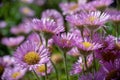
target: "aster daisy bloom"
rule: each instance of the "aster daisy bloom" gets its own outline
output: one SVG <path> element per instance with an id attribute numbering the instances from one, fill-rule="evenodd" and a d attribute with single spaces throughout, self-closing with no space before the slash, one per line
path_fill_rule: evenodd
<path id="1" fill-rule="evenodd" d="M 57 24 L 57 26 L 63 26 L 64 24 L 63 16 L 56 10 L 52 9 L 48 9 L 48 10 L 42 12 L 42 18 L 48 18 L 54 20 Z"/>
<path id="2" fill-rule="evenodd" d="M 73 41 L 74 38 L 75 40 L 75 35 L 71 33 L 67 32 L 69 33 L 64 33 L 53 36 L 53 40 L 55 44 L 64 49 L 69 49 L 73 47 L 74 46 Z"/>
<path id="3" fill-rule="evenodd" d="M 21 47 L 18 47 L 14 55 L 14 56 L 16 63 L 17 64 L 22 67 L 28 68 L 30 70 L 34 67 L 40 64 L 44 64 L 49 61 L 49 52 L 47 48 L 46 48 L 42 45 L 36 45 L 35 43 L 28 40 L 21 45 L 19 46 Z"/>
<path id="4" fill-rule="evenodd" d="M 41 20 L 37 19 L 33 19 L 33 25 L 34 27 L 33 28 L 38 31 L 46 33 L 50 33 L 46 35 L 48 35 L 53 34 L 51 35 L 56 34 L 57 34 L 64 31 L 64 27 L 62 26 L 57 26 L 56 22 L 55 21 L 48 18 L 42 18 Z"/>
<path id="5" fill-rule="evenodd" d="M 17 26 L 13 26 L 10 31 L 12 33 L 17 35 L 18 34 L 27 34 L 31 32 L 32 28 L 30 24 L 30 22 L 24 22 L 26 23 L 22 23 Z"/>
<path id="6" fill-rule="evenodd" d="M 115 37 L 111 35 L 107 36 L 101 43 L 102 43 L 102 47 L 100 49 L 96 50 L 96 54 L 97 52 L 96 57 L 101 60 L 99 61 L 102 63 L 110 62 L 114 62 L 114 60 L 119 58 L 120 56 L 119 54 L 120 52 L 117 45 L 116 45 L 115 41 Z M 108 55 L 109 55 L 109 56 L 108 57 Z"/>
<path id="7" fill-rule="evenodd" d="M 17 46 L 24 40 L 24 36 L 20 36 L 16 37 L 12 37 L 6 38 L 8 37 L 3 38 L 1 42 L 3 43 L 1 44 L 7 45 L 5 46 L 12 47 Z"/>
<path id="8" fill-rule="evenodd" d="M 33 10 L 26 6 L 20 8 L 20 13 L 21 13 L 27 16 L 31 16 L 31 17 L 35 15 L 35 12 Z"/>
<path id="9" fill-rule="evenodd" d="M 100 72 L 99 70 L 98 72 L 94 73 L 94 77 L 92 74 L 93 73 L 90 73 L 86 75 L 82 75 L 79 79 L 80 80 L 105 80 L 105 74 Z"/>
<path id="10" fill-rule="evenodd" d="M 37 65 L 34 69 L 36 73 L 40 76 L 45 76 L 45 72 L 46 68 L 45 64 L 39 64 L 41 65 Z M 50 74 L 52 72 L 53 68 L 51 62 L 47 62 L 49 63 L 46 63 L 47 67 L 47 74 Z"/>
<path id="11" fill-rule="evenodd" d="M 86 12 L 82 13 L 85 15 L 82 17 L 85 23 L 86 26 L 87 24 L 87 27 L 91 30 L 93 30 L 103 26 L 108 20 L 109 19 L 109 15 L 103 12 L 102 14 L 100 11 L 93 11 L 88 13 Z"/>
<path id="12" fill-rule="evenodd" d="M 104 73 L 105 75 L 105 80 L 119 80 L 120 78 L 120 59 L 117 59 L 113 62 L 111 62 L 103 64 L 101 69 L 101 73 Z"/>
<path id="13" fill-rule="evenodd" d="M 98 43 L 90 41 L 89 39 L 84 39 L 84 41 L 82 40 L 83 41 L 80 40 L 76 41 L 75 44 L 78 49 L 79 50 L 81 54 L 88 55 L 88 53 L 91 53 L 89 52 L 94 51 L 102 47 L 102 45 Z"/>
<path id="14" fill-rule="evenodd" d="M 92 2 L 89 2 L 81 6 L 81 10 L 84 11 L 88 11 L 86 12 L 92 11 L 96 11 L 96 8 L 90 3 Z"/>
<path id="15" fill-rule="evenodd" d="M 113 0 L 94 0 L 96 1 L 92 1 L 91 4 L 92 5 L 99 10 L 103 10 L 111 4 L 113 3 Z"/>
<path id="16" fill-rule="evenodd" d="M 79 11 L 80 11 L 80 5 L 79 4 L 74 2 L 69 2 L 71 3 L 60 3 L 60 5 L 59 5 L 61 9 L 62 10 L 64 15 L 69 14 L 73 14 Z"/>
<path id="17" fill-rule="evenodd" d="M 106 12 L 107 13 L 110 15 L 110 20 L 116 23 L 120 23 L 120 11 L 119 11 L 115 9 L 107 9 Z"/>
<path id="18" fill-rule="evenodd" d="M 74 64 L 73 65 L 72 70 L 70 72 L 71 75 L 78 74 L 80 74 L 84 69 L 86 72 L 87 68 L 86 70 L 85 65 L 83 61 L 82 57 L 79 57 L 78 61 Z M 92 64 L 92 60 L 93 61 L 92 55 L 88 55 L 90 56 L 87 56 L 87 65 L 88 69 Z"/>
<path id="19" fill-rule="evenodd" d="M 82 16 L 82 14 L 72 14 L 74 15 L 70 15 L 66 16 L 66 20 L 74 26 L 78 27 L 79 28 L 84 28 L 84 24 Z"/>
<path id="20" fill-rule="evenodd" d="M 19 67 L 9 68 L 11 67 L 7 68 L 6 68 L 2 76 L 2 80 L 18 80 L 22 78 L 25 74 L 26 73 L 26 69 L 23 69 Z"/>

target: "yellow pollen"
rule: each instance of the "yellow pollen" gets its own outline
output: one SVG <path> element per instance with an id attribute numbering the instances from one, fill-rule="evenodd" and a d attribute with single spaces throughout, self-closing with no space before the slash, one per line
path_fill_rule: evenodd
<path id="1" fill-rule="evenodd" d="M 21 73 L 20 72 L 16 72 L 12 74 L 11 77 L 15 79 L 21 75 Z"/>
<path id="2" fill-rule="evenodd" d="M 78 8 L 78 4 L 72 6 L 71 5 L 70 10 L 73 11 Z"/>
<path id="3" fill-rule="evenodd" d="M 25 62 L 30 65 L 33 65 L 38 63 L 40 59 L 39 54 L 35 52 L 31 51 L 33 52 L 27 52 L 29 53 L 25 54 L 24 58 L 24 62 Z"/>
<path id="4" fill-rule="evenodd" d="M 39 72 L 45 72 L 45 64 L 41 64 L 43 65 L 38 66 L 36 71 Z"/>
<path id="5" fill-rule="evenodd" d="M 93 44 L 89 42 L 84 42 L 82 43 L 85 48 L 89 48 L 89 47 L 93 46 Z"/>
<path id="6" fill-rule="evenodd" d="M 89 21 L 92 22 L 93 22 L 97 19 L 96 18 L 95 16 L 91 16 L 90 18 L 89 16 Z"/>

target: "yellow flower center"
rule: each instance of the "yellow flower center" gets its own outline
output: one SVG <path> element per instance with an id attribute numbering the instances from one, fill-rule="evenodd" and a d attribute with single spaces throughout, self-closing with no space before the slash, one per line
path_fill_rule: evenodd
<path id="1" fill-rule="evenodd" d="M 96 18 L 95 16 L 91 16 L 90 18 L 89 16 L 89 21 L 92 22 L 93 22 L 97 19 Z"/>
<path id="2" fill-rule="evenodd" d="M 0 74 L 1 76 L 4 71 L 4 67 L 0 65 Z"/>
<path id="3" fill-rule="evenodd" d="M 92 46 L 93 44 L 89 42 L 84 42 L 82 43 L 85 48 L 88 48 Z"/>
<path id="4" fill-rule="evenodd" d="M 43 65 L 38 66 L 36 71 L 39 72 L 45 72 L 45 64 L 41 64 Z"/>
<path id="5" fill-rule="evenodd" d="M 39 62 L 40 58 L 38 53 L 31 51 L 33 52 L 28 52 L 26 55 L 25 53 L 24 60 L 27 64 L 32 65 L 37 64 Z"/>
<path id="6" fill-rule="evenodd" d="M 15 79 L 21 75 L 21 73 L 19 72 L 14 72 L 11 77 Z"/>
<path id="7" fill-rule="evenodd" d="M 73 11 L 78 8 L 78 4 L 72 6 L 71 5 L 70 10 Z"/>

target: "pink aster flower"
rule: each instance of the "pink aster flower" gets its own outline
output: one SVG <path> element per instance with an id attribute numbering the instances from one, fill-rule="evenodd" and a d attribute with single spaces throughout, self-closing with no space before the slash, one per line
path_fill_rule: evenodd
<path id="1" fill-rule="evenodd" d="M 53 36 L 53 39 L 54 43 L 62 48 L 68 48 L 66 49 L 71 48 L 74 46 L 72 41 L 74 41 L 72 40 L 76 38 L 74 37 L 77 36 L 71 33 L 63 33 L 61 34 L 60 34 Z"/>
<path id="2" fill-rule="evenodd" d="M 32 28 L 29 21 L 27 21 L 27 22 L 19 24 L 18 26 L 15 26 L 11 28 L 10 32 L 14 34 L 29 34 L 27 33 L 31 32 Z"/>
<path id="3" fill-rule="evenodd" d="M 47 10 L 42 13 L 42 18 L 46 18 L 53 19 L 57 24 L 57 26 L 63 26 L 64 24 L 63 17 L 57 10 L 51 9 L 49 9 Z"/>
<path id="4" fill-rule="evenodd" d="M 85 16 L 82 14 L 73 14 L 75 15 L 70 15 L 66 16 L 66 20 L 72 24 L 74 26 L 78 27 L 79 28 L 83 28 L 84 22 L 82 16 Z"/>
<path id="5" fill-rule="evenodd" d="M 109 15 L 103 12 L 103 13 L 99 11 L 94 11 L 87 13 L 88 12 L 84 13 L 83 12 L 84 16 L 81 18 L 83 18 L 85 25 L 87 25 L 89 29 L 93 30 L 98 28 L 102 26 L 108 21 L 109 17 Z"/>
<path id="6" fill-rule="evenodd" d="M 115 9 L 107 9 L 106 12 L 107 13 L 110 15 L 110 20 L 116 23 L 120 23 L 120 11 L 119 11 Z"/>
<path id="7" fill-rule="evenodd" d="M 85 65 L 83 61 L 82 57 L 79 57 L 78 61 L 74 64 L 71 71 L 70 72 L 71 75 L 78 74 L 82 72 L 84 70 L 86 70 Z M 87 58 L 87 65 L 88 69 L 92 64 L 92 60 L 93 61 L 92 55 L 89 55 Z"/>
<path id="8" fill-rule="evenodd" d="M 23 69 L 19 67 L 15 67 L 13 68 L 6 68 L 2 76 L 2 80 L 18 80 L 22 78 L 25 74 L 26 73 L 26 69 Z"/>
<path id="9" fill-rule="evenodd" d="M 36 73 L 40 76 L 45 76 L 45 72 L 46 68 L 45 70 L 45 64 L 41 64 L 37 66 L 34 68 L 34 69 Z M 50 74 L 52 72 L 53 68 L 51 62 L 48 62 L 47 65 L 47 74 Z"/>
<path id="10" fill-rule="evenodd" d="M 85 39 L 83 40 L 77 40 L 75 43 L 76 46 L 82 55 L 83 54 L 87 55 L 89 54 L 85 52 L 90 52 L 98 49 L 102 47 L 102 45 L 98 43 L 90 41 L 89 39 Z"/>
<path id="11" fill-rule="evenodd" d="M 2 44 L 3 44 L 9 47 L 13 47 L 18 45 L 24 40 L 24 36 L 20 36 L 16 37 L 12 37 L 8 38 L 6 37 L 2 39 Z"/>
<path id="12" fill-rule="evenodd" d="M 91 4 L 92 5 L 96 8 L 100 10 L 103 10 L 111 4 L 113 3 L 113 0 L 94 0 L 96 1 L 92 1 Z"/>
<path id="13" fill-rule="evenodd" d="M 35 15 L 35 12 L 31 9 L 30 8 L 25 6 L 26 7 L 21 7 L 20 10 L 21 13 L 27 16 L 31 16 L 31 17 Z"/>
<path id="14" fill-rule="evenodd" d="M 28 40 L 25 42 L 21 45 L 19 45 L 21 46 L 16 49 L 18 50 L 16 50 L 14 55 L 16 63 L 17 64 L 22 67 L 28 68 L 30 70 L 38 65 L 43 64 L 44 64 L 49 61 L 49 54 L 50 54 L 47 48 L 46 48 L 42 45 L 37 45 L 33 42 L 29 40 Z"/>
<path id="15" fill-rule="evenodd" d="M 73 14 L 79 11 L 80 11 L 80 5 L 79 4 L 74 2 L 69 2 L 71 3 L 60 3 L 60 5 L 59 5 L 61 9 L 62 10 L 64 15 L 69 14 Z"/>
<path id="16" fill-rule="evenodd" d="M 57 34 L 64 31 L 64 27 L 62 26 L 57 26 L 56 22 L 55 21 L 48 18 L 42 18 L 41 20 L 37 19 L 33 19 L 33 28 L 38 31 L 47 33 L 52 34 Z"/>

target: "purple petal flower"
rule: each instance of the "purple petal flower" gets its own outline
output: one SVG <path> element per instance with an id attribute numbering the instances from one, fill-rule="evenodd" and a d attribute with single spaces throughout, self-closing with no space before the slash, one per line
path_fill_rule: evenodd
<path id="1" fill-rule="evenodd" d="M 86 69 L 85 68 L 85 64 L 83 62 L 82 57 L 79 57 L 78 61 L 74 64 L 71 71 L 70 72 L 71 75 L 78 74 L 79 74 L 83 71 L 83 67 L 85 71 Z M 91 66 L 93 58 L 92 59 L 92 55 L 88 55 L 90 56 L 87 56 L 87 64 L 88 68 Z"/>
<path id="2" fill-rule="evenodd" d="M 49 33 L 52 34 L 57 34 L 64 31 L 64 27 L 62 26 L 57 26 L 56 22 L 55 21 L 48 18 L 42 18 L 41 20 L 37 19 L 33 19 L 33 28 L 38 31 L 43 32 Z"/>
<path id="3" fill-rule="evenodd" d="M 6 68 L 2 76 L 2 80 L 18 80 L 22 78 L 25 74 L 26 73 L 26 69 L 23 69 L 19 67 L 15 67 L 13 68 Z"/>
<path id="4" fill-rule="evenodd" d="M 62 10 L 64 15 L 69 14 L 73 14 L 79 11 L 80 11 L 80 5 L 79 4 L 74 2 L 69 2 L 71 3 L 60 3 L 60 5 L 59 5 L 61 9 Z"/>
<path id="5" fill-rule="evenodd" d="M 17 64 L 22 67 L 28 68 L 30 70 L 36 66 L 40 64 L 44 64 L 49 61 L 49 56 L 50 54 L 47 48 L 46 48 L 42 45 L 36 45 L 35 43 L 28 40 L 27 41 L 23 43 L 20 47 L 18 47 L 14 55 L 16 63 Z"/>
<path id="6" fill-rule="evenodd" d="M 71 33 L 63 33 L 61 34 L 60 34 L 53 36 L 53 40 L 55 44 L 56 44 L 62 48 L 68 48 L 66 49 L 71 48 L 74 46 L 73 41 L 73 40 L 75 37 L 75 35 Z"/>
<path id="7" fill-rule="evenodd" d="M 6 37 L 2 39 L 2 44 L 3 44 L 9 47 L 13 47 L 18 45 L 24 40 L 24 36 L 20 36 L 16 37 L 12 37 L 8 38 Z"/>
<path id="8" fill-rule="evenodd" d="M 51 9 L 49 9 L 43 12 L 42 13 L 42 18 L 48 18 L 54 20 L 57 24 L 57 26 L 63 26 L 64 24 L 63 17 L 57 10 Z"/>
<path id="9" fill-rule="evenodd" d="M 37 65 L 34 69 L 36 73 L 40 76 L 45 76 L 45 64 L 39 64 L 41 65 Z M 47 65 L 47 74 L 50 74 L 52 72 L 53 68 L 51 62 L 48 62 Z"/>

